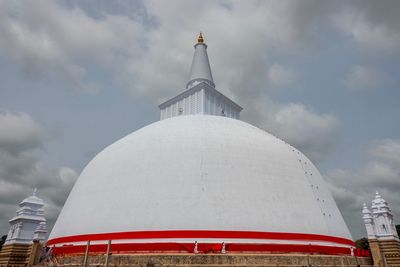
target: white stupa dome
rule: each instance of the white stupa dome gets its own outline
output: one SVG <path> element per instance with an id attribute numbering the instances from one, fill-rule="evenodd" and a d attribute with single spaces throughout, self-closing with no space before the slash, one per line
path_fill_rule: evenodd
<path id="1" fill-rule="evenodd" d="M 170 103 L 168 107 L 160 106 L 163 119 L 134 132 L 111 145 L 98 154 L 82 172 L 70 194 L 49 238 L 48 244 L 60 247 L 66 244 L 71 244 L 84 251 L 84 244 L 88 239 L 104 245 L 109 239 L 115 243 L 135 245 L 128 250 L 178 250 L 176 245 L 225 243 L 232 250 L 267 250 L 284 245 L 287 251 L 306 252 L 312 244 L 321 253 L 346 253 L 353 244 L 349 231 L 326 185 L 316 167 L 300 152 L 290 145 L 263 130 L 236 119 L 240 107 L 219 96 L 218 101 L 214 98 L 215 90 L 199 79 L 201 83 L 189 89 L 186 94 Z M 217 107 L 222 107 L 222 116 L 208 115 L 217 112 Z"/>

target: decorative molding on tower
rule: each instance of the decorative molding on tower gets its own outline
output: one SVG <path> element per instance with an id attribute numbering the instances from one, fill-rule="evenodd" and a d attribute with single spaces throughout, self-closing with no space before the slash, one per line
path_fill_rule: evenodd
<path id="1" fill-rule="evenodd" d="M 375 199 L 372 201 L 371 212 L 367 207 L 365 203 L 362 210 L 364 223 L 366 227 L 369 239 L 375 238 L 381 240 L 385 240 L 394 239 L 399 240 L 398 234 L 396 230 L 391 209 L 389 207 L 387 202 L 382 198 L 378 192 L 376 192 Z"/>
<path id="2" fill-rule="evenodd" d="M 239 119 L 239 115 L 242 109 L 242 107 L 215 89 L 215 85 L 213 80 L 207 52 L 207 46 L 204 42 L 204 38 L 201 32 L 195 45 L 195 50 L 191 68 L 189 81 L 186 86 L 186 90 L 178 95 L 166 101 L 159 105 L 161 116 L 160 115 L 161 120 L 177 116 L 186 115 L 204 114 L 222 116 L 237 119 Z"/>
<path id="3" fill-rule="evenodd" d="M 34 239 L 41 242 L 45 240 L 47 232 L 46 221 L 44 214 L 44 201 L 36 196 L 37 190 L 35 189 L 32 195 L 22 201 L 19 205 L 19 207 L 16 212 L 16 216 L 9 220 L 10 225 L 10 229 L 8 233 L 5 245 L 14 243 L 19 244 L 31 244 Z"/>
<path id="4" fill-rule="evenodd" d="M 363 214 L 363 219 L 366 229 L 368 237 L 368 239 L 372 239 L 376 238 L 375 233 L 375 229 L 374 231 L 375 226 L 371 211 L 368 209 L 366 203 L 364 203 L 362 212 Z"/>
<path id="5" fill-rule="evenodd" d="M 242 108 L 230 99 L 206 83 L 202 82 L 165 102 L 159 105 L 161 113 L 161 120 L 177 116 L 186 115 L 205 114 L 212 115 L 223 116 L 235 119 L 239 119 L 239 115 Z"/>

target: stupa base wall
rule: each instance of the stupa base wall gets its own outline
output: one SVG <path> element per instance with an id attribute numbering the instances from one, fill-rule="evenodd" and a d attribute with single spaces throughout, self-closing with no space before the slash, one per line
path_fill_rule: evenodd
<path id="1" fill-rule="evenodd" d="M 0 252 L 0 267 L 19 267 L 32 266 L 38 262 L 41 254 L 42 246 L 39 242 L 35 241 L 31 244 L 21 244 L 17 243 L 4 245 Z"/>
<path id="2" fill-rule="evenodd" d="M 1 267 L 6 266 L 26 266 L 31 250 L 31 245 L 29 244 L 8 244 L 3 246 L 1 251 L 0 254 L 0 265 Z"/>
<path id="3" fill-rule="evenodd" d="M 400 241 L 396 239 L 397 240 L 384 240 L 370 239 L 369 241 L 371 252 L 374 262 L 374 266 L 379 267 L 400 267 Z"/>
<path id="4" fill-rule="evenodd" d="M 337 256 L 317 255 L 285 254 L 148 254 L 120 255 L 110 255 L 108 259 L 108 267 L 136 266 L 150 267 L 165 266 L 188 266 L 192 267 L 199 266 L 266 266 L 292 267 L 296 266 L 353 267 L 371 267 L 372 263 L 371 259 L 367 257 Z M 84 255 L 77 256 L 70 255 L 64 256 L 59 255 L 53 261 L 60 266 L 84 266 Z M 92 255 L 88 257 L 86 266 L 105 266 L 106 259 L 106 255 Z"/>

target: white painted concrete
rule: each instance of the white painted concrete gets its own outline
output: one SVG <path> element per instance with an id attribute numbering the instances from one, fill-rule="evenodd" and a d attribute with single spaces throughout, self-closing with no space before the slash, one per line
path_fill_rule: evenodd
<path id="1" fill-rule="evenodd" d="M 197 85 L 170 99 L 159 105 L 160 111 L 160 120 L 178 116 L 191 115 L 214 115 L 237 119 L 238 119 L 242 108 L 237 104 L 211 86 L 204 82 L 202 82 Z"/>
<path id="2" fill-rule="evenodd" d="M 214 84 L 207 52 L 207 45 L 204 43 L 198 43 L 194 45 L 195 49 L 190 72 L 190 77 L 188 82 L 186 88 L 189 89 L 194 86 L 195 86 L 201 82 L 205 82 L 211 86 L 215 88 L 215 84 Z"/>
<path id="3" fill-rule="evenodd" d="M 190 77 L 185 91 L 159 105 L 160 111 L 160 118 L 161 120 L 177 116 L 203 114 L 222 116 L 230 118 L 239 119 L 239 115 L 242 109 L 240 106 L 230 99 L 216 90 L 213 80 L 207 52 L 207 44 L 200 42 L 194 46 L 195 50 L 191 68 Z"/>
<path id="4" fill-rule="evenodd" d="M 219 116 L 200 115 L 189 115 L 166 119 L 147 126 L 123 138 L 100 152 L 84 169 L 71 192 L 49 238 L 51 239 L 70 235 L 131 231 L 158 230 L 236 230 L 320 234 L 352 239 L 348 229 L 326 185 L 317 169 L 302 153 L 283 141 L 262 130 L 242 121 Z"/>
<path id="5" fill-rule="evenodd" d="M 377 191 L 374 200 L 372 200 L 371 211 L 367 208 L 365 202 L 362 210 L 364 223 L 365 224 L 368 236 L 369 239 L 388 240 L 393 240 L 391 239 L 399 240 L 399 238 L 395 225 L 392 212 L 388 204 L 381 196 Z"/>
<path id="6" fill-rule="evenodd" d="M 44 204 L 43 200 L 36 196 L 36 190 L 35 188 L 33 195 L 29 197 L 24 199 L 19 205 L 19 207 L 16 212 L 16 216 L 9 221 L 10 228 L 4 245 L 16 243 L 21 244 L 27 244 L 31 243 L 35 239 L 40 241 L 44 241 L 47 233 L 46 220 L 44 216 Z"/>

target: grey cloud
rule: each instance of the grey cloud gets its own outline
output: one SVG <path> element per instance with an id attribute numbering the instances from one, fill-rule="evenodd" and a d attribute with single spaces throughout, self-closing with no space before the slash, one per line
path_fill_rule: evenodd
<path id="1" fill-rule="evenodd" d="M 2 56 L 11 56 L 25 72 L 33 75 L 58 75 L 70 82 L 72 87 L 87 91 L 94 91 L 100 86 L 89 75 L 95 69 L 129 90 L 135 95 L 140 95 L 161 100 L 183 87 L 188 70 L 190 49 L 183 40 L 194 40 L 194 34 L 200 30 L 205 31 L 212 41 L 212 51 L 219 56 L 214 58 L 214 72 L 222 90 L 229 91 L 238 98 L 244 89 L 257 92 L 268 90 L 266 84 L 268 71 L 275 66 L 269 61 L 270 55 L 282 55 L 287 56 L 302 51 L 315 42 L 319 33 L 332 24 L 332 19 L 356 12 L 371 25 L 381 25 L 394 31 L 397 27 L 392 27 L 397 20 L 397 16 L 390 16 L 394 22 L 383 23 L 383 7 L 372 8 L 372 1 L 339 2 L 301 1 L 269 2 L 249 1 L 245 2 L 233 1 L 229 3 L 205 1 L 200 2 L 188 1 L 145 1 L 120 2 L 98 1 L 93 5 L 72 0 L 59 3 L 50 1 L 31 2 L 3 1 L 0 16 L 2 40 L 0 45 L 7 53 Z M 277 83 L 276 75 L 271 81 Z M 397 4 L 389 2 L 388 7 Z M 283 80 L 279 79 L 278 84 L 282 84 Z M 240 39 L 235 33 L 240 32 Z M 252 41 L 257 35 L 257 42 Z M 345 25 L 343 29 L 352 28 Z M 158 21 L 154 25 L 151 21 Z"/>
<path id="2" fill-rule="evenodd" d="M 190 63 L 190 48 L 183 40 L 194 40 L 194 34 L 200 30 L 205 31 L 212 41 L 212 53 L 219 55 L 214 57 L 214 73 L 218 73 L 216 79 L 222 90 L 229 91 L 237 97 L 242 96 L 240 91 L 255 91 L 247 95 L 252 96 L 258 92 L 268 90 L 268 75 L 272 75 L 270 85 L 288 85 L 282 75 L 273 71 L 275 65 L 269 61 L 270 55 L 282 54 L 287 56 L 305 49 L 317 39 L 314 33 L 318 33 L 330 23 L 330 17 L 348 9 L 350 5 L 313 1 L 264 2 L 254 1 L 243 2 L 233 1 L 229 4 L 229 8 L 219 2 L 168 1 L 126 2 L 97 2 L 94 7 L 75 1 L 66 1 L 65 6 L 48 1 L 22 3 L 13 1 L 2 1 L 1 26 L 2 39 L 0 46 L 12 56 L 27 73 L 57 74 L 65 78 L 75 88 L 91 92 L 100 86 L 90 79 L 90 72 L 96 69 L 122 85 L 136 95 L 146 96 L 160 101 L 183 87 Z M 146 21 L 147 16 L 156 19 L 158 24 L 148 29 Z M 293 74 L 286 71 L 287 80 L 293 79 Z M 129 10 L 133 10 L 134 17 L 128 17 Z M 257 42 L 250 41 L 257 35 Z M 240 38 L 234 33 L 240 31 Z M 114 66 L 119 66 L 117 72 Z M 93 12 L 96 16 L 90 16 Z"/>
<path id="3" fill-rule="evenodd" d="M 0 215 L 0 233 L 6 234 L 9 226 L 6 222 L 14 216 L 18 203 L 22 200 L 32 194 L 33 188 L 38 188 L 38 196 L 44 200 L 45 204 L 45 214 L 48 223 L 49 229 L 51 229 L 74 183 L 78 176 L 74 170 L 70 169 L 67 170 L 71 173 L 68 181 L 63 181 L 63 177 L 64 173 L 67 168 L 62 168 L 58 171 L 47 169 L 41 172 L 42 178 L 47 178 L 46 183 L 35 183 L 31 186 L 24 182 L 8 181 L 4 180 L 0 176 L 0 183 L 1 187 L 0 192 L 0 210 L 2 211 Z M 31 179 L 35 181 L 37 180 L 37 173 L 26 173 L 26 179 Z"/>
<path id="4" fill-rule="evenodd" d="M 16 154 L 22 151 L 41 147 L 43 139 L 45 138 L 45 132 L 43 128 L 39 125 L 28 115 L 24 113 L 17 114 L 13 114 L 9 112 L 5 111 L 0 113 L 0 147 L 4 149 L 8 152 L 12 154 Z"/>
<path id="5" fill-rule="evenodd" d="M 388 139 L 384 139 L 382 140 L 378 140 L 372 141 L 368 149 L 369 154 L 373 157 L 375 157 L 384 160 L 388 160 L 391 162 L 396 163 L 400 163 L 400 140 Z"/>
<path id="6" fill-rule="evenodd" d="M 297 79 L 297 75 L 296 71 L 292 68 L 283 66 L 278 64 L 272 64 L 269 69 L 267 74 L 268 80 L 268 85 L 269 83 L 272 87 L 281 88 L 286 88 L 290 86 L 293 86 L 294 83 Z"/>
<path id="7" fill-rule="evenodd" d="M 400 9 L 399 1 L 387 0 L 385 1 L 360 1 L 346 2 L 348 3 L 334 19 L 339 29 L 344 33 L 354 39 L 363 49 L 379 51 L 380 55 L 387 53 L 397 53 L 400 49 L 400 30 L 398 26 L 400 23 L 400 19 L 398 13 Z"/>
<path id="8" fill-rule="evenodd" d="M 324 175 L 329 183 L 334 196 L 342 212 L 345 219 L 353 233 L 353 237 L 358 238 L 365 236 L 365 232 L 361 217 L 362 204 L 366 202 L 368 204 L 372 201 L 375 191 L 379 191 L 384 198 L 389 202 L 395 216 L 395 223 L 400 224 L 400 200 L 397 196 L 400 189 L 400 169 L 398 156 L 400 152 L 400 140 L 385 139 L 381 140 L 372 141 L 367 152 L 371 155 L 371 159 L 357 170 L 342 170 L 338 169 L 329 171 Z"/>
<path id="9" fill-rule="evenodd" d="M 3 162 L 0 167 L 0 208 L 2 211 L 0 215 L 0 232 L 6 233 L 8 226 L 7 222 L 14 214 L 18 203 L 31 194 L 34 188 L 38 188 L 38 195 L 43 198 L 46 204 L 46 215 L 50 229 L 54 223 L 74 183 L 78 176 L 74 170 L 64 167 L 57 171 L 52 169 L 39 167 L 40 165 L 40 159 L 39 157 L 29 166 L 19 166 L 19 171 L 20 173 L 22 168 L 23 175 L 14 174 L 14 169 L 9 169 L 7 164 Z M 22 178 L 20 179 L 8 179 L 11 177 L 19 176 Z"/>
<path id="10" fill-rule="evenodd" d="M 0 114 L 0 211 L 0 233 L 5 234 L 8 229 L 8 221 L 14 215 L 18 203 L 31 194 L 34 188 L 38 188 L 39 194 L 46 201 L 46 213 L 49 220 L 49 225 L 52 226 L 57 215 L 63 205 L 68 194 L 73 184 L 77 177 L 77 173 L 73 170 L 69 168 L 63 167 L 58 170 L 54 170 L 44 166 L 41 162 L 41 155 L 47 135 L 45 129 L 32 119 L 28 114 L 22 113 L 14 114 L 6 111 Z"/>
<path id="11" fill-rule="evenodd" d="M 150 16 L 147 10 L 144 5 L 143 1 L 137 0 L 116 0 L 112 1 L 104 0 L 89 0 L 85 1 L 73 0 L 67 0 L 60 3 L 69 8 L 74 8 L 78 7 L 82 9 L 86 14 L 94 18 L 99 20 L 106 19 L 108 15 L 125 16 L 133 20 L 145 25 L 156 26 L 157 24 L 156 18 Z"/>
<path id="12" fill-rule="evenodd" d="M 83 87 L 89 90 L 98 87 L 86 81 L 87 67 L 81 59 L 101 65 L 106 74 L 132 93 L 136 97 L 146 97 L 160 101 L 183 90 L 188 73 L 193 49 L 187 42 L 195 43 L 195 35 L 200 29 L 206 32 L 206 43 L 210 39 L 210 48 L 209 52 L 217 86 L 219 90 L 240 101 L 246 109 L 244 118 L 282 137 L 302 150 L 314 160 L 322 158 L 331 146 L 337 123 L 332 115 L 318 114 L 300 104 L 287 104 L 274 101 L 268 97 L 270 91 L 279 88 L 292 86 L 298 75 L 292 67 L 274 63 L 270 58 L 275 55 L 289 56 L 304 49 L 302 45 L 311 43 L 308 34 L 298 34 L 316 31 L 314 21 L 324 18 L 304 16 L 302 6 L 292 2 L 245 2 L 234 1 L 227 7 L 217 2 L 161 1 L 144 2 L 148 16 L 157 18 L 158 26 L 146 31 L 144 25 L 130 19 L 123 12 L 109 11 L 109 7 L 99 4 L 104 12 L 102 16 L 89 16 L 74 1 L 67 10 L 58 5 L 44 0 L 43 5 L 15 8 L 27 16 L 3 16 L 4 21 L 13 27 L 3 27 L 6 37 L 2 44 L 20 56 L 14 57 L 27 68 L 51 71 L 55 69 L 62 73 L 76 88 Z M 329 12 L 331 7 L 306 1 L 307 5 Z M 273 103 L 271 108 L 260 108 L 269 102 Z M 296 135 L 290 132 L 290 127 L 296 127 Z M 44 10 L 52 15 L 43 17 Z M 23 36 L 26 41 L 22 42 L 17 36 Z M 308 17 L 299 23 L 299 18 Z M 300 111 L 298 115 L 293 109 Z M 121 9 L 118 4 L 115 9 Z"/>
<path id="13" fill-rule="evenodd" d="M 339 127 L 339 123 L 336 117 L 331 114 L 319 114 L 313 111 L 311 108 L 298 103 L 291 103 L 285 104 L 281 103 L 277 103 L 265 98 L 261 98 L 259 102 L 249 104 L 250 109 L 246 111 L 244 119 L 253 123 L 279 137 L 297 148 L 307 155 L 312 161 L 317 162 L 325 159 L 336 145 Z"/>
<path id="14" fill-rule="evenodd" d="M 243 118 L 283 138 L 306 153 L 313 160 L 321 160 L 335 144 L 336 134 L 340 123 L 334 114 L 321 114 L 301 103 L 281 103 L 271 98 L 271 91 L 279 87 L 291 87 L 295 79 L 302 79 L 290 65 L 276 65 L 274 57 L 288 58 L 318 46 L 319 33 L 335 25 L 340 33 L 350 36 L 358 45 L 366 49 L 382 49 L 386 51 L 398 51 L 399 18 L 397 1 L 353 1 L 331 2 L 313 1 L 234 1 L 230 2 L 200 1 L 153 1 L 110 4 L 103 1 L 94 7 L 75 1 L 59 2 L 45 1 L 0 1 L 0 56 L 8 59 L 21 69 L 27 76 L 38 79 L 56 76 L 77 90 L 95 92 L 100 86 L 91 74 L 96 72 L 131 92 L 133 96 L 160 101 L 183 90 L 188 73 L 193 49 L 187 42 L 195 42 L 195 34 L 202 29 L 205 33 L 217 88 L 239 102 L 245 107 Z M 3 161 L 0 170 L 0 181 L 16 194 L 8 200 L 17 202 L 31 192 L 26 187 L 37 186 L 50 203 L 49 212 L 53 221 L 75 178 L 67 179 L 61 170 L 52 170 L 40 165 L 40 153 L 34 150 L 44 143 L 42 137 L 37 137 L 24 128 L 21 132 L 32 137 L 5 141 L 0 146 L 0 156 Z M 328 174 L 338 201 L 351 208 L 342 207 L 347 218 L 356 212 L 359 204 L 369 197 L 361 193 L 371 190 L 370 171 L 345 172 L 340 175 L 334 172 Z M 374 161 L 390 156 L 382 146 L 372 157 Z M 383 169 L 391 174 L 397 169 L 391 164 Z M 70 177 L 76 177 L 72 169 Z M 384 173 L 389 181 L 395 181 Z"/>
<path id="15" fill-rule="evenodd" d="M 96 70 L 105 74 L 119 72 L 112 66 L 119 65 L 124 65 L 124 62 L 134 55 L 140 55 L 140 51 L 143 44 L 140 37 L 143 29 L 138 23 L 124 16 L 107 15 L 103 20 L 97 20 L 88 16 L 78 7 L 67 9 L 53 1 L 30 1 L 26 2 L 12 1 L 2 1 L 0 5 L 0 33 L 2 37 L 0 41 L 0 56 L 12 59 L 27 76 L 32 78 L 53 77 L 61 78 L 76 90 L 89 91 L 95 91 L 98 86 L 95 81 L 90 79 L 90 72 Z"/>
<path id="16" fill-rule="evenodd" d="M 332 147 L 338 123 L 333 115 L 319 114 L 301 104 L 287 104 L 274 101 L 268 96 L 271 91 L 280 88 L 293 86 L 298 77 L 297 71 L 289 66 L 277 64 L 270 59 L 272 55 L 288 56 L 300 51 L 298 45 L 310 42 L 307 35 L 298 35 L 299 30 L 295 17 L 298 6 L 292 3 L 272 2 L 244 2 L 233 1 L 228 9 L 216 2 L 186 3 L 178 1 L 165 2 L 151 1 L 145 4 L 151 14 L 159 19 L 159 26 L 148 35 L 149 45 L 142 60 L 131 62 L 129 75 L 125 75 L 127 81 L 134 79 L 131 90 L 160 101 L 183 90 L 193 51 L 183 40 L 195 40 L 195 35 L 199 28 L 205 32 L 206 41 L 209 45 L 209 55 L 217 88 L 239 102 L 244 107 L 243 118 L 283 138 L 306 153 L 313 160 L 322 158 Z M 312 27 L 314 20 L 302 22 L 302 27 Z M 176 14 L 178 8 L 187 12 Z M 235 33 L 240 32 L 240 38 Z M 178 24 L 184 20 L 185 24 Z M 215 23 L 216 18 L 220 23 Z M 256 37 L 257 41 L 252 40 Z"/>
<path id="17" fill-rule="evenodd" d="M 34 168 L 36 160 L 36 156 L 31 152 L 24 152 L 14 156 L 5 150 L 6 149 L 0 148 L 0 157 L 1 161 L 0 174 L 2 179 L 6 181 L 27 182 L 31 182 L 30 180 L 26 181 L 25 178 L 27 173 L 31 172 Z M 22 145 L 16 145 L 20 147 L 17 149 L 21 149 Z"/>
<path id="18" fill-rule="evenodd" d="M 365 91 L 371 89 L 377 89 L 385 83 L 389 81 L 389 76 L 384 73 L 376 70 L 370 67 L 361 65 L 355 65 L 352 69 L 346 78 L 345 85 L 349 88 L 356 91 Z"/>
<path id="19" fill-rule="evenodd" d="M 279 136 L 291 143 L 302 151 L 313 160 L 321 160 L 336 143 L 336 136 L 338 128 L 338 122 L 335 116 L 328 114 L 318 114 L 300 104 L 290 104 L 280 108 L 274 113 L 270 122 L 273 131 Z"/>

